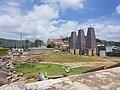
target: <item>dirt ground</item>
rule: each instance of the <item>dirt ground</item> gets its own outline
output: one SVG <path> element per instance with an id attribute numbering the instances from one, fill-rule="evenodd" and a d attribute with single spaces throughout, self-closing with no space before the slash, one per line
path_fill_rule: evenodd
<path id="1" fill-rule="evenodd" d="M 72 63 L 60 62 L 50 62 L 40 59 L 42 58 L 36 58 L 38 59 L 34 58 L 36 59 L 32 58 L 33 59 L 33 63 L 44 63 L 57 64 L 68 66 L 81 66 L 94 67 L 106 66 L 110 66 L 119 62 L 120 62 L 120 58 L 106 58 L 108 59 L 105 58 L 95 57 L 96 59 L 96 61 L 92 62 L 77 62 L 73 63 L 72 61 Z M 23 57 L 19 58 L 21 57 L 15 57 L 17 58 L 11 61 L 17 64 L 27 63 L 31 60 L 30 59 L 29 57 Z"/>
<path id="2" fill-rule="evenodd" d="M 92 62 L 87 62 L 89 61 L 85 62 L 73 62 L 75 63 L 71 62 L 67 63 L 69 62 L 49 62 L 41 58 L 37 58 L 34 56 L 33 55 L 31 60 L 31 56 L 29 57 L 20 57 L 22 58 L 18 57 L 17 57 L 13 60 L 11 61 L 16 64 L 29 63 L 45 63 L 56 64 L 72 67 L 82 67 L 80 66 L 89 67 L 95 67 L 93 68 L 97 67 L 95 68 L 102 66 L 106 66 L 107 67 L 120 62 L 120 58 L 110 58 L 112 57 L 108 58 L 105 58 L 95 57 L 96 61 Z M 28 77 L 27 79 L 23 77 L 18 80 L 20 81 L 28 82 L 31 81 L 29 82 L 34 81 L 34 78 Z"/>

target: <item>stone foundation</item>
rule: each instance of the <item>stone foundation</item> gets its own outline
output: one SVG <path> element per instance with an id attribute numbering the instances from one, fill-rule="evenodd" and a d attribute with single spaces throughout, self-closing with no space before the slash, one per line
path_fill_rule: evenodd
<path id="1" fill-rule="evenodd" d="M 75 49 L 69 49 L 69 51 L 73 56 L 75 53 Z"/>
<path id="2" fill-rule="evenodd" d="M 92 49 L 86 49 L 86 55 L 91 56 L 96 56 L 96 48 Z"/>
<path id="3" fill-rule="evenodd" d="M 80 50 L 79 49 L 75 49 L 75 54 L 78 55 L 80 54 Z"/>

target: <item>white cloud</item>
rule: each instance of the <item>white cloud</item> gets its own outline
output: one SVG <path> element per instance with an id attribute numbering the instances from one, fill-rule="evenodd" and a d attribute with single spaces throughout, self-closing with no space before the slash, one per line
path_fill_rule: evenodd
<path id="1" fill-rule="evenodd" d="M 5 34 L 9 34 L 13 33 L 18 35 L 21 32 L 25 34 L 24 39 L 30 38 L 31 39 L 39 38 L 43 39 L 47 39 L 49 32 L 51 32 L 51 30 L 55 30 L 57 28 L 55 27 L 51 24 L 54 18 L 55 19 L 59 17 L 59 10 L 58 10 L 47 4 L 44 5 L 36 6 L 36 5 L 34 6 L 32 11 L 28 12 L 25 16 L 23 16 L 20 14 L 16 15 L 16 14 L 11 15 L 11 14 L 0 15 L 0 29 L 1 31 L 0 36 L 2 37 L 4 36 L 6 38 Z M 14 36 L 9 37 L 11 38 Z M 18 37 L 17 39 L 19 39 Z"/>
<path id="2" fill-rule="evenodd" d="M 38 20 L 41 19 L 39 20 L 44 19 L 48 19 L 46 20 L 50 19 L 48 20 L 54 19 L 59 17 L 59 10 L 58 10 L 47 4 L 38 6 L 36 5 L 34 6 L 32 11 L 28 12 L 28 16 L 27 14 L 26 19 L 33 20 Z"/>
<path id="3" fill-rule="evenodd" d="M 102 40 L 115 41 L 120 41 L 120 33 L 119 35 L 120 31 L 120 23 L 118 22 L 119 23 L 109 20 L 108 21 L 104 19 L 103 21 L 103 18 L 99 19 L 93 20 L 88 20 L 87 22 L 79 24 L 79 26 L 77 26 L 79 31 L 80 27 L 82 29 L 84 29 L 85 33 L 85 35 L 87 35 L 87 31 L 88 27 L 90 27 L 92 23 L 92 27 L 94 27 L 95 31 L 96 37 Z"/>
<path id="4" fill-rule="evenodd" d="M 67 10 L 67 9 L 71 8 L 75 10 L 82 9 L 84 8 L 84 4 L 85 0 L 41 0 L 45 3 L 47 3 L 51 4 L 56 5 L 63 11 Z"/>
<path id="5" fill-rule="evenodd" d="M 14 7 L 20 6 L 20 3 L 16 2 L 13 2 L 9 1 L 5 3 L 10 6 L 16 6 Z"/>
<path id="6" fill-rule="evenodd" d="M 73 31 L 77 31 L 79 28 L 78 29 L 79 25 L 77 21 L 68 21 L 62 24 L 61 25 L 58 29 L 57 33 L 59 33 L 59 36 L 64 36 L 62 37 L 69 36 L 71 35 L 69 34 Z"/>
<path id="7" fill-rule="evenodd" d="M 16 16 L 18 17 L 13 17 L 9 15 L 0 15 L 0 27 L 10 27 L 19 26 L 20 22 L 21 24 L 22 18 L 23 17 Z"/>
<path id="8" fill-rule="evenodd" d="M 13 15 L 17 15 L 21 14 L 20 3 L 11 1 L 4 1 L 3 5 L 2 3 L 0 7 L 0 10 L 1 14 L 0 12 L 1 16 L 3 14 Z M 2 2 L 2 1 L 1 0 L 1 2 Z"/>
<path id="9" fill-rule="evenodd" d="M 59 19 L 60 15 L 60 13 L 59 12 L 61 7 L 62 10 L 67 10 L 68 8 L 77 9 L 82 9 L 84 6 L 83 2 L 85 1 L 83 0 L 44 0 L 45 4 L 39 5 L 35 5 L 32 10 L 26 13 L 26 15 L 22 15 L 19 7 L 19 3 L 18 6 L 14 4 L 9 4 L 12 8 L 7 8 L 6 10 L 6 12 L 10 12 L 2 15 L 0 15 L 0 32 L 1 30 L 0 36 L 5 38 L 18 39 L 19 39 L 19 33 L 22 32 L 23 34 L 23 39 L 29 39 L 33 40 L 38 38 L 39 39 L 47 40 L 49 38 L 60 38 L 60 36 L 70 36 L 70 33 L 73 31 L 79 32 L 78 31 L 80 27 L 86 30 L 87 32 L 87 28 L 91 25 L 89 24 L 94 23 L 95 30 L 96 32 L 96 36 L 101 39 L 109 40 L 113 40 L 120 41 L 119 39 L 120 37 L 119 33 L 120 31 L 120 24 L 107 23 L 99 20 L 100 22 L 92 20 L 89 21 L 80 25 L 79 24 L 77 21 L 73 21 L 69 20 L 68 21 Z M 57 8 L 51 4 L 58 2 L 59 2 L 60 7 L 60 8 Z M 15 8 L 19 10 L 12 9 Z M 14 12 L 11 11 L 14 10 Z M 7 7 L 9 6 L 5 6 Z"/>
<path id="10" fill-rule="evenodd" d="M 72 30 L 76 30 L 78 23 L 74 21 L 67 21 L 58 19 L 59 17 L 59 12 L 60 8 L 64 9 L 65 10 L 69 8 L 76 9 L 81 9 L 82 7 L 82 1 L 84 0 L 76 0 L 72 1 L 66 0 L 67 1 L 62 0 L 58 0 L 60 5 L 60 6 L 58 9 L 57 6 L 52 4 L 54 2 L 50 1 L 51 2 L 47 3 L 40 5 L 35 5 L 34 4 L 33 9 L 26 13 L 27 14 L 23 16 L 21 13 L 20 4 L 20 2 L 5 2 L 5 3 L 2 7 L 1 5 L 0 11 L 4 11 L 4 14 L 2 15 L 0 15 L 0 29 L 1 31 L 0 36 L 3 37 L 8 38 L 9 35 L 9 38 L 15 39 L 16 36 L 16 39 L 19 39 L 19 33 L 22 32 L 23 34 L 23 38 L 26 39 L 34 39 L 39 38 L 45 40 L 52 37 L 53 38 L 59 38 L 61 36 L 69 35 Z M 55 2 L 56 4 L 57 0 Z M 54 20 L 57 19 L 59 20 Z M 8 33 L 8 37 L 7 35 Z"/>
<path id="11" fill-rule="evenodd" d="M 116 11 L 119 15 L 120 13 L 120 6 L 119 4 L 116 8 Z"/>
<path id="12" fill-rule="evenodd" d="M 1 8 L 0 6 L 0 10 L 1 10 L 7 14 L 11 15 L 15 15 L 14 14 L 18 15 L 22 12 L 21 11 L 19 8 L 7 6 L 2 6 Z"/>
<path id="13" fill-rule="evenodd" d="M 120 24 L 107 24 L 103 22 L 104 23 L 100 22 L 102 23 L 96 23 L 94 27 L 95 27 L 96 31 L 96 34 L 98 38 L 105 40 L 118 41 L 120 41 L 119 39 L 120 37 L 119 32 L 120 34 Z"/>

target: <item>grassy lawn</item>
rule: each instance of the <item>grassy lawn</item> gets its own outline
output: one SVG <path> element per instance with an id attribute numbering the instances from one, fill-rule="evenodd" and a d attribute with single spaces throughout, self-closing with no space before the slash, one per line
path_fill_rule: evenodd
<path id="1" fill-rule="evenodd" d="M 26 77 L 35 76 L 36 78 L 37 79 L 32 81 L 35 81 L 39 78 L 37 76 L 39 72 L 43 73 L 47 72 L 48 76 L 56 75 L 60 75 L 67 74 L 72 75 L 79 74 L 88 70 L 93 69 L 89 67 L 82 67 L 74 68 L 70 70 L 70 73 L 66 73 L 62 67 L 62 65 L 54 64 L 30 64 L 24 63 L 26 64 L 21 64 L 20 67 L 15 68 L 12 70 L 14 70 L 18 73 L 22 73 L 25 75 L 22 77 L 28 78 Z M 67 66 L 63 66 L 66 67 L 67 69 Z"/>
<path id="2" fill-rule="evenodd" d="M 8 48 L 0 48 L 0 56 L 6 55 L 8 50 Z"/>
<path id="3" fill-rule="evenodd" d="M 71 55 L 67 53 L 61 52 L 53 52 L 53 53 L 46 55 L 41 55 L 35 58 L 40 58 L 45 61 L 49 61 L 52 62 L 50 61 L 55 62 L 71 62 L 69 63 L 76 62 L 93 62 L 97 60 L 93 57 L 86 56 L 72 55 Z"/>

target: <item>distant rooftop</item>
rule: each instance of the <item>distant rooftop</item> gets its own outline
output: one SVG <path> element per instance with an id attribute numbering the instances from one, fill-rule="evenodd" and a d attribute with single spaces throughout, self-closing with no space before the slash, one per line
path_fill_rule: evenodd
<path id="1" fill-rule="evenodd" d="M 48 42 L 65 42 L 61 39 L 48 39 Z"/>

